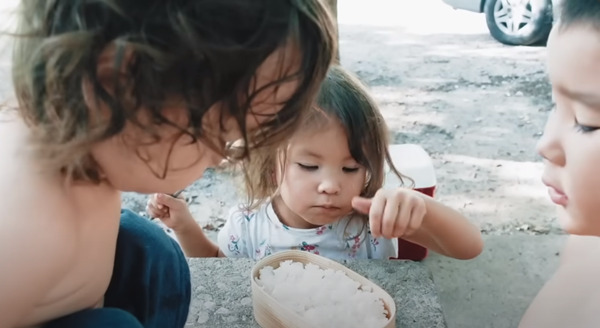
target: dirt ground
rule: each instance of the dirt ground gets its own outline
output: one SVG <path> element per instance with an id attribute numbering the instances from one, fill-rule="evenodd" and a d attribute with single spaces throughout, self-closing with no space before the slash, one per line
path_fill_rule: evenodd
<path id="1" fill-rule="evenodd" d="M 438 182 L 437 199 L 460 209 L 487 234 L 531 233 L 536 234 L 560 233 L 554 219 L 554 210 L 540 181 L 541 163 L 535 152 L 535 144 L 542 131 L 547 114 L 551 107 L 550 87 L 545 76 L 545 47 L 511 47 L 502 45 L 491 38 L 485 26 L 483 15 L 452 10 L 439 0 L 403 1 L 379 0 L 375 1 L 343 0 L 339 5 L 341 61 L 343 65 L 354 72 L 369 85 L 388 123 L 394 143 L 416 143 L 424 147 L 434 160 Z M 235 184 L 228 175 L 211 171 L 187 190 L 192 210 L 201 225 L 213 234 L 224 221 L 228 208 L 236 204 Z M 142 212 L 145 196 L 127 193 L 124 197 L 124 205 Z"/>

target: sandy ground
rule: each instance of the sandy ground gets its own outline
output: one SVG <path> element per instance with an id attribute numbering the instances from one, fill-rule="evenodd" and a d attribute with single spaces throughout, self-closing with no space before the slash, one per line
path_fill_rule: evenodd
<path id="1" fill-rule="evenodd" d="M 383 112 L 391 131 L 393 141 L 397 143 L 417 143 L 424 147 L 434 160 L 438 181 L 437 199 L 461 210 L 487 234 L 510 234 L 520 231 L 536 234 L 560 233 L 554 221 L 554 211 L 540 182 L 541 163 L 534 149 L 551 105 L 550 90 L 544 71 L 545 47 L 507 47 L 493 40 L 485 27 L 484 17 L 478 14 L 453 10 L 438 0 L 406 1 L 377 0 L 368 3 L 357 0 L 342 0 L 339 6 L 341 61 L 344 66 L 358 74 L 370 87 Z M 235 183 L 226 175 L 210 171 L 187 190 L 191 208 L 200 224 L 212 235 L 224 221 L 228 208 L 236 204 Z M 145 195 L 125 194 L 123 205 L 142 212 Z"/>

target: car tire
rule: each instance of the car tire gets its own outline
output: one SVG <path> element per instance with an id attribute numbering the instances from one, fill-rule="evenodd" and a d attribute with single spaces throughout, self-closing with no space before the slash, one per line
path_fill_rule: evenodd
<path id="1" fill-rule="evenodd" d="M 529 0 L 527 7 L 527 22 L 513 26 L 513 16 L 516 11 L 511 10 L 513 6 L 509 5 L 510 0 L 487 0 L 484 6 L 484 10 L 486 17 L 486 23 L 491 34 L 495 39 L 504 44 L 511 45 L 532 45 L 544 41 L 548 36 L 552 27 L 552 14 L 553 12 L 551 0 Z"/>

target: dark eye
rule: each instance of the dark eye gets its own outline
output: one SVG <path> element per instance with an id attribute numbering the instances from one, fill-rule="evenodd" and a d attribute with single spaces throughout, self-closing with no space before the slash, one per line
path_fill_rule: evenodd
<path id="1" fill-rule="evenodd" d="M 579 123 L 575 118 L 575 128 L 577 131 L 585 134 L 586 133 L 590 133 L 595 131 L 599 129 L 599 127 L 595 127 L 584 125 L 579 124 Z"/>
<path id="2" fill-rule="evenodd" d="M 308 165 L 300 163 L 297 163 L 297 164 L 301 169 L 309 171 L 313 171 L 318 169 L 318 166 L 314 165 Z"/>
<path id="3" fill-rule="evenodd" d="M 356 172 L 361 168 L 357 167 L 349 168 L 350 167 L 345 167 L 341 170 L 346 173 L 351 173 Z"/>

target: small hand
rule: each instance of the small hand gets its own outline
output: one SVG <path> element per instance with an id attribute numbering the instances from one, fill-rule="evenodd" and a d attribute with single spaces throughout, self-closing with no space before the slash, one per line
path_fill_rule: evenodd
<path id="1" fill-rule="evenodd" d="M 388 239 L 401 237 L 411 235 L 421 227 L 425 215 L 427 211 L 425 203 L 424 196 L 418 192 L 411 189 L 400 188 L 393 190 L 388 190 L 380 189 L 372 199 L 361 197 L 354 197 L 352 201 L 352 206 L 359 212 L 369 215 L 369 220 L 371 232 L 373 236 L 378 237 L 382 236 Z"/>
<path id="2" fill-rule="evenodd" d="M 152 194 L 148 200 L 146 207 L 147 213 L 152 217 L 160 219 L 166 226 L 177 232 L 185 228 L 187 225 L 195 222 L 190 212 L 186 202 L 184 196 L 180 194 L 176 197 L 165 194 Z"/>

